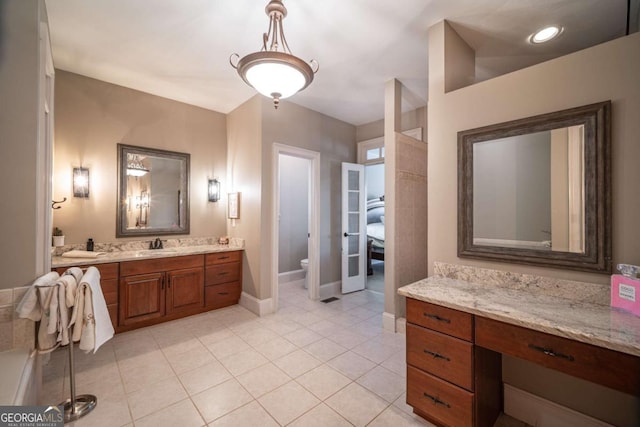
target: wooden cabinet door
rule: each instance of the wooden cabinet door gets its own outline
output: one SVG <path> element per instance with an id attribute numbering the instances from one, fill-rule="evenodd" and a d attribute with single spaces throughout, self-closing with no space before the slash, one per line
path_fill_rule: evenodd
<path id="1" fill-rule="evenodd" d="M 167 274 L 167 287 L 166 291 L 167 301 L 167 314 L 180 312 L 201 311 L 204 305 L 204 271 L 202 267 L 170 271 Z"/>
<path id="2" fill-rule="evenodd" d="M 121 277 L 119 291 L 120 295 L 119 314 L 119 325 L 129 325 L 145 321 L 163 316 L 165 312 L 165 296 L 164 283 L 165 275 L 162 273 L 147 274 Z"/>

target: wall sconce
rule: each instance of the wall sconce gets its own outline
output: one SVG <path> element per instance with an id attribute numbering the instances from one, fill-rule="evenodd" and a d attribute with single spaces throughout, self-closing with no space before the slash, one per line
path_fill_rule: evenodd
<path id="1" fill-rule="evenodd" d="M 220 182 L 216 179 L 209 179 L 208 182 L 208 198 L 209 202 L 215 202 L 219 201 L 220 197 Z"/>
<path id="2" fill-rule="evenodd" d="M 74 197 L 83 198 L 89 198 L 89 169 L 81 167 L 74 168 L 73 169 L 73 193 Z"/>

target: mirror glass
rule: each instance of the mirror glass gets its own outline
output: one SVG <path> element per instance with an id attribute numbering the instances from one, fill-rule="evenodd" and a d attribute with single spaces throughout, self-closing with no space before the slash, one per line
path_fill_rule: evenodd
<path id="1" fill-rule="evenodd" d="M 117 228 L 116 237 L 180 234 L 189 234 L 189 180 L 190 154 L 118 144 L 118 168 L 119 174 Z"/>
<path id="2" fill-rule="evenodd" d="M 460 132 L 458 138 L 458 256 L 463 257 L 486 259 L 589 271 L 611 272 L 610 167 L 610 101 L 600 103 Z"/>
<path id="3" fill-rule="evenodd" d="M 585 210 L 583 189 L 584 185 L 584 124 L 516 136 L 479 142 L 473 145 L 474 166 L 473 171 L 473 225 L 473 244 L 479 245 L 584 253 L 584 228 Z"/>

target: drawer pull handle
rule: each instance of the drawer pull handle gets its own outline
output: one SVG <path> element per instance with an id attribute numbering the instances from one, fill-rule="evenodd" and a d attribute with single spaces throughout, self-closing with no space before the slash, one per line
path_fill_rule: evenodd
<path id="1" fill-rule="evenodd" d="M 230 258 L 229 256 L 222 256 L 217 258 L 220 260 L 222 260 Z"/>
<path id="2" fill-rule="evenodd" d="M 423 396 L 431 400 L 434 404 L 439 405 L 437 404 L 442 405 L 448 408 L 452 407 L 447 403 L 443 401 L 438 398 L 423 392 Z"/>
<path id="3" fill-rule="evenodd" d="M 439 353 L 424 349 L 424 353 L 431 355 L 434 359 L 439 359 L 437 358 L 443 359 L 447 361 L 450 361 L 450 358 Z"/>
<path id="4" fill-rule="evenodd" d="M 228 295 L 228 292 L 219 292 L 218 295 Z"/>
<path id="5" fill-rule="evenodd" d="M 222 272 L 218 273 L 219 276 L 223 276 L 229 274 L 229 272 Z"/>
<path id="6" fill-rule="evenodd" d="M 451 323 L 450 319 L 444 318 L 434 314 L 423 313 L 424 316 L 433 320 L 439 321 L 440 322 Z"/>
<path id="7" fill-rule="evenodd" d="M 557 357 L 573 362 L 575 359 L 573 356 L 555 352 L 552 348 L 541 347 L 533 344 L 529 344 L 528 346 L 529 348 L 543 353 L 548 356 Z"/>

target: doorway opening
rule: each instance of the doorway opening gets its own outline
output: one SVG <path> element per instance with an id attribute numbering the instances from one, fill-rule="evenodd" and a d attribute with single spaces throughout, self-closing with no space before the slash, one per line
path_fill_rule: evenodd
<path id="1" fill-rule="evenodd" d="M 300 289 L 306 289 L 307 298 L 319 300 L 319 165 L 320 153 L 281 144 L 274 144 L 273 159 L 273 187 L 272 268 L 272 284 L 273 312 L 278 310 L 280 296 L 286 296 L 292 292 L 299 294 Z"/>
<path id="2" fill-rule="evenodd" d="M 371 291 L 384 294 L 384 262 L 385 222 L 384 171 L 384 163 L 370 164 L 365 166 L 365 177 L 367 201 L 366 209 L 367 213 L 367 276 L 365 288 Z"/>

